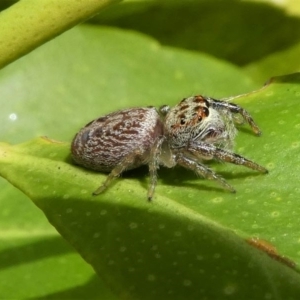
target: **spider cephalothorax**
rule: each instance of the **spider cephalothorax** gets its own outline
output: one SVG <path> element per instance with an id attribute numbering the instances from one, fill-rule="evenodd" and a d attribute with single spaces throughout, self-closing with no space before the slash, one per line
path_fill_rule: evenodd
<path id="1" fill-rule="evenodd" d="M 232 114 L 226 109 L 222 108 L 218 109 L 211 107 L 210 102 L 213 99 L 201 96 L 196 96 L 194 97 L 186 98 L 173 108 L 168 108 L 164 106 L 162 113 L 166 115 L 165 122 L 165 133 L 171 148 L 181 148 L 186 146 L 191 141 L 201 141 L 213 144 L 227 148 L 231 148 L 236 133 L 236 129 L 232 120 Z"/>

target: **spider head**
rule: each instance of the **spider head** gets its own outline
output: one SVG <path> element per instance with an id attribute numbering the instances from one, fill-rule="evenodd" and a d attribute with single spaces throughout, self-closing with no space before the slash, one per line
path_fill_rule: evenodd
<path id="1" fill-rule="evenodd" d="M 230 113 L 219 111 L 211 107 L 205 96 L 195 96 L 193 97 L 185 98 L 177 105 L 169 110 L 165 118 L 165 132 L 171 148 L 178 148 L 187 147 L 190 141 L 211 143 L 214 144 L 226 146 L 230 144 L 235 135 L 235 128 Z"/>

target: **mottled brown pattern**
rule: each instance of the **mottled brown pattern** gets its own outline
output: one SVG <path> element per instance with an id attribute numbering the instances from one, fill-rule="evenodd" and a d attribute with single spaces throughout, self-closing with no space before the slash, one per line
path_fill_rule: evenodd
<path id="1" fill-rule="evenodd" d="M 204 102 L 204 98 L 201 96 L 197 96 L 193 97 L 193 102 L 196 103 L 203 103 Z"/>
<path id="2" fill-rule="evenodd" d="M 180 110 L 185 110 L 190 107 L 189 106 L 189 105 L 184 105 L 180 107 Z"/>
<path id="3" fill-rule="evenodd" d="M 141 149 L 141 157 L 136 159 L 137 164 L 143 161 L 147 161 L 151 146 L 154 142 L 162 133 L 163 127 L 158 114 L 155 108 L 134 108 L 120 111 L 119 111 L 97 119 L 91 122 L 80 131 L 74 138 L 71 149 L 73 158 L 78 164 L 94 170 L 109 172 L 118 164 L 130 153 L 136 149 Z M 135 164 L 127 168 L 135 168 Z"/>

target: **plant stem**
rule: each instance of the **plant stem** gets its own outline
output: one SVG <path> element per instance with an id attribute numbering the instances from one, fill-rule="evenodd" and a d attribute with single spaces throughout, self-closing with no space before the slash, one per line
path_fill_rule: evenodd
<path id="1" fill-rule="evenodd" d="M 108 5 L 114 3 L 121 1 L 119 0 L 22 0 L 0 13 L 0 68 L 2 68 L 11 62 L 30 52 L 37 47 L 50 40 L 79 23 L 84 21 L 93 16 Z"/>

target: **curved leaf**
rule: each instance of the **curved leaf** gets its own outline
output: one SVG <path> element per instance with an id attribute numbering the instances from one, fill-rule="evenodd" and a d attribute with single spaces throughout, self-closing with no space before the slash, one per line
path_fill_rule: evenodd
<path id="1" fill-rule="evenodd" d="M 122 178 L 102 195 L 94 197 L 90 194 L 105 176 L 74 166 L 69 158 L 69 145 L 45 139 L 39 139 L 15 146 L 2 144 L 0 149 L 0 170 L 1 174 L 28 195 L 44 212 L 49 220 L 94 268 L 99 275 L 121 298 L 140 299 L 167 299 L 226 298 L 229 294 L 237 299 L 247 298 L 250 292 L 253 298 L 297 299 L 300 294 L 298 273 L 246 244 L 244 240 L 231 232 L 228 228 L 245 237 L 257 236 L 272 241 L 283 255 L 287 255 L 297 261 L 297 251 L 298 237 L 296 231 L 289 230 L 297 226 L 299 213 L 296 204 L 299 197 L 299 167 L 295 160 L 300 145 L 296 138 L 300 128 L 298 118 L 290 118 L 290 114 L 300 115 L 298 100 L 300 96 L 300 73 L 273 79 L 270 84 L 258 91 L 240 97 L 235 100 L 251 111 L 264 131 L 264 137 L 256 138 L 249 131 L 239 134 L 237 150 L 243 154 L 251 153 L 251 157 L 269 168 L 270 175 L 259 175 L 235 166 L 213 165 L 238 191 L 237 195 L 228 194 L 211 183 L 191 177 L 184 181 L 186 173 L 178 169 L 163 171 L 154 201 L 150 203 L 146 201 L 146 186 L 145 177 Z M 178 179 L 170 183 L 174 175 Z M 167 177 L 166 171 L 173 174 Z"/>
<path id="2" fill-rule="evenodd" d="M 273 53 L 280 52 L 299 43 L 300 31 L 292 29 L 299 27 L 300 23 L 298 11 L 299 11 L 299 1 L 281 2 L 282 9 L 270 1 L 221 1 L 217 3 L 207 0 L 195 0 L 193 1 L 124 1 L 113 7 L 109 8 L 90 21 L 101 24 L 137 30 L 153 37 L 163 44 L 208 53 L 216 57 L 224 59 L 238 65 L 249 64 L 264 58 Z M 253 26 L 253 19 L 259 19 L 261 26 Z"/>

